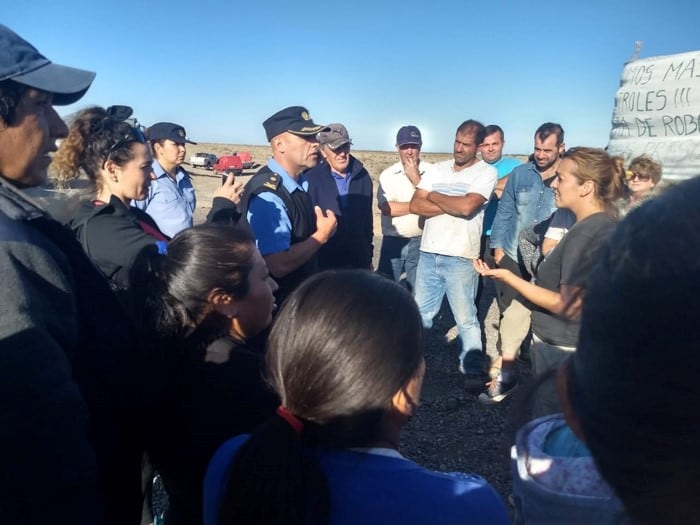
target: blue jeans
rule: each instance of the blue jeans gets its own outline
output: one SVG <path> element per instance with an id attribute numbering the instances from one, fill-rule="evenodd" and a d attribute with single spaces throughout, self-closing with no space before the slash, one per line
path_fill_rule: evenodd
<path id="1" fill-rule="evenodd" d="M 383 236 L 377 272 L 397 282 L 399 282 L 404 271 L 406 275 L 405 285 L 413 293 L 415 288 L 416 272 L 420 250 L 420 237 L 411 237 L 411 238 L 392 236 Z"/>
<path id="2" fill-rule="evenodd" d="M 422 318 L 423 326 L 427 329 L 431 328 L 434 316 L 439 312 L 443 297 L 446 295 L 457 326 L 462 345 L 462 349 L 459 358 L 467 374 L 483 373 L 483 361 L 481 331 L 474 302 L 479 276 L 473 266 L 471 259 L 435 254 L 421 251 L 417 271 L 415 298 Z"/>

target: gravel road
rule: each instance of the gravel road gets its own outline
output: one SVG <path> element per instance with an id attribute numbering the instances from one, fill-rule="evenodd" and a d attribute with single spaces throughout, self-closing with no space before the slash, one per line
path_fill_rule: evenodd
<path id="1" fill-rule="evenodd" d="M 517 395 L 499 404 L 486 406 L 477 402 L 476 396 L 464 389 L 462 376 L 457 369 L 459 349 L 458 341 L 452 338 L 454 322 L 446 301 L 426 339 L 426 374 L 423 386 L 421 405 L 418 413 L 402 432 L 401 453 L 423 466 L 436 470 L 449 472 L 454 471 L 474 473 L 484 477 L 506 501 L 511 490 L 510 453 L 517 418 L 513 411 L 519 409 Z M 479 307 L 487 342 L 486 350 L 489 355 L 495 355 L 496 327 L 498 314 L 493 283 L 488 281 Z M 522 364 L 523 372 L 527 377 L 528 364 Z"/>

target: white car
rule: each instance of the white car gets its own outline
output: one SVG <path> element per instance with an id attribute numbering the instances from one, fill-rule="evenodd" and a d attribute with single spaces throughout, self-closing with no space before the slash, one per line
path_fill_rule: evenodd
<path id="1" fill-rule="evenodd" d="M 191 156 L 189 161 L 190 165 L 194 167 L 198 167 L 207 169 L 211 169 L 218 159 L 216 155 L 210 153 L 200 152 L 201 153 L 196 153 Z"/>

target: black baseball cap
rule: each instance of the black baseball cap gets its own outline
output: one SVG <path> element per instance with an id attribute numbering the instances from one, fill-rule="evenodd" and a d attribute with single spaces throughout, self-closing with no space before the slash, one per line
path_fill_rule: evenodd
<path id="1" fill-rule="evenodd" d="M 147 133 L 148 139 L 152 141 L 164 139 L 168 139 L 178 144 L 190 143 L 191 144 L 197 144 L 196 142 L 192 141 L 188 138 L 184 127 L 174 123 L 166 122 L 159 122 L 148 128 Z"/>
<path id="2" fill-rule="evenodd" d="M 39 53 L 37 49 L 6 26 L 0 24 L 0 81 L 11 80 L 23 85 L 53 94 L 53 105 L 69 105 L 79 100 L 87 91 L 95 77 L 95 72 L 55 64 Z"/>
<path id="3" fill-rule="evenodd" d="M 292 106 L 279 111 L 264 121 L 263 126 L 265 130 L 268 141 L 270 141 L 276 136 L 282 133 L 287 132 L 302 136 L 310 136 L 315 135 L 321 131 L 327 131 L 331 128 L 314 123 L 310 116 L 306 108 L 299 106 Z"/>

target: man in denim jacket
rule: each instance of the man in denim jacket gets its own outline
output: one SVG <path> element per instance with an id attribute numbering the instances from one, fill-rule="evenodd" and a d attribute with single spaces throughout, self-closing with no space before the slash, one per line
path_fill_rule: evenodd
<path id="1" fill-rule="evenodd" d="M 529 275 L 518 259 L 518 236 L 521 231 L 548 218 L 555 211 L 554 195 L 549 185 L 556 172 L 560 156 L 564 149 L 564 131 L 559 124 L 548 122 L 537 128 L 534 139 L 534 151 L 531 162 L 514 168 L 504 189 L 492 227 L 491 245 L 494 260 L 499 267 L 509 269 L 516 274 L 529 279 Z M 487 395 L 491 401 L 500 401 L 515 387 L 516 381 L 513 372 L 514 360 L 529 329 L 529 312 L 520 306 L 510 308 L 517 294 L 511 287 L 497 282 L 497 295 L 501 315 L 498 344 L 502 358 L 501 371 L 498 378 L 493 381 Z"/>

